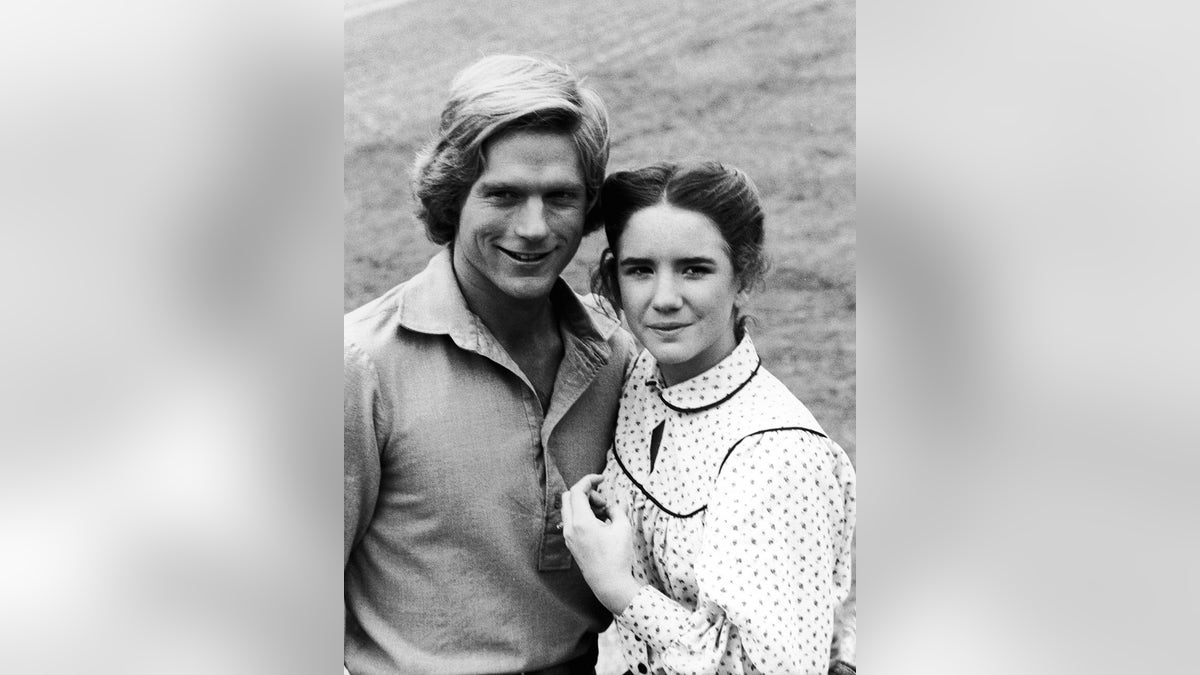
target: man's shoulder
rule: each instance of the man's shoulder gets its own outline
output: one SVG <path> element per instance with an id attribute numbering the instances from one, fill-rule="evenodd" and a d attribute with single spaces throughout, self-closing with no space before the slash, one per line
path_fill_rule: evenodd
<path id="1" fill-rule="evenodd" d="M 368 354 L 397 339 L 399 332 L 401 310 L 405 288 L 412 280 L 406 280 L 372 300 L 344 315 L 343 320 L 343 332 L 344 348 L 348 353 L 353 350 L 359 350 Z"/>
<path id="2" fill-rule="evenodd" d="M 618 312 L 607 299 L 600 295 L 595 293 L 580 294 L 576 292 L 576 296 L 587 310 L 591 313 L 600 315 L 610 321 L 619 323 Z"/>
<path id="3" fill-rule="evenodd" d="M 452 300 L 451 295 L 458 290 L 452 287 L 454 283 L 449 253 L 444 249 L 432 257 L 422 270 L 367 303 L 344 315 L 344 334 L 347 340 L 354 338 L 364 344 L 381 336 L 389 340 L 395 337 L 403 320 L 407 326 L 410 321 L 419 324 L 426 322 L 426 316 L 439 316 L 439 310 Z"/>
<path id="4" fill-rule="evenodd" d="M 619 312 L 602 296 L 595 293 L 577 296 L 591 319 L 611 349 L 610 361 L 619 365 L 625 377 L 629 375 L 640 349 L 632 334 L 622 326 Z"/>
<path id="5" fill-rule="evenodd" d="M 636 346 L 631 334 L 622 326 L 619 313 L 606 298 L 594 293 L 584 294 L 575 293 L 577 298 L 596 328 L 604 339 L 623 351 L 630 351 L 635 350 Z"/>

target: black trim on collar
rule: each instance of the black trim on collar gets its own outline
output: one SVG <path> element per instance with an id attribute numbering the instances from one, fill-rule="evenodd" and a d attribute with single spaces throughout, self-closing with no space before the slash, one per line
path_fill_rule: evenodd
<path id="1" fill-rule="evenodd" d="M 644 496 L 658 507 L 663 512 L 673 517 L 682 519 L 692 517 L 706 510 L 708 505 L 706 504 L 691 512 L 684 514 L 677 513 L 669 509 L 655 498 L 643 485 L 634 478 L 621 459 L 616 443 L 613 444 L 613 454 L 621 470 L 630 481 Z M 725 464 L 736 448 L 745 440 L 750 437 L 776 431 L 787 431 L 792 430 L 809 432 L 822 438 L 828 439 L 827 435 L 819 431 L 810 428 L 797 426 L 790 426 L 765 429 L 753 432 L 744 436 L 732 445 L 718 468 L 717 476 L 719 476 Z"/>
<path id="2" fill-rule="evenodd" d="M 687 413 L 692 413 L 704 411 L 715 407 L 729 400 L 748 384 L 756 376 L 762 365 L 762 361 L 760 357 L 749 377 L 724 397 L 714 402 L 699 407 L 691 408 L 676 406 L 667 401 L 663 395 L 664 389 L 660 386 L 656 386 L 658 396 L 664 405 L 673 411 Z M 662 384 L 655 380 L 656 385 Z"/>

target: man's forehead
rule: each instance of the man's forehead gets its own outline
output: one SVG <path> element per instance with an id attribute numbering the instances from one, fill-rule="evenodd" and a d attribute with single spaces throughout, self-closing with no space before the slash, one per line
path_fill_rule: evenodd
<path id="1" fill-rule="evenodd" d="M 536 181 L 582 186 L 584 182 L 581 160 L 573 139 L 569 134 L 553 132 L 521 130 L 508 133 L 489 142 L 483 151 L 484 169 L 477 181 L 484 184 Z"/>

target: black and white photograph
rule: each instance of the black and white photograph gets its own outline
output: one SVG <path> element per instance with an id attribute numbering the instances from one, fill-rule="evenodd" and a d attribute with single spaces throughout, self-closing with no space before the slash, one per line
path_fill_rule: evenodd
<path id="1" fill-rule="evenodd" d="M 747 674 L 1027 675 L 1191 672 L 1197 612 L 1197 401 L 1196 206 L 1200 55 L 1187 5 L 1107 1 L 584 0 L 196 0 L 104 2 L 10 3 L 0 27 L 0 264 L 6 321 L 0 356 L 0 673 L 61 675 L 466 674 L 606 675 Z"/>
<path id="2" fill-rule="evenodd" d="M 856 291 L 855 4 L 852 0 L 715 2 L 346 1 L 344 34 L 344 672 L 358 675 L 381 673 L 765 673 L 848 674 L 857 667 Z"/>
<path id="3" fill-rule="evenodd" d="M 1200 54 L 1188 5 L 1106 1 L 584 0 L 194 0 L 109 2 L 11 2 L 0 25 L 0 275 L 5 293 L 0 389 L 0 673 L 62 675 L 467 674 L 606 675 L 747 674 L 1028 675 L 1191 672 L 1200 593 L 1195 517 L 1198 288 L 1196 205 Z"/>

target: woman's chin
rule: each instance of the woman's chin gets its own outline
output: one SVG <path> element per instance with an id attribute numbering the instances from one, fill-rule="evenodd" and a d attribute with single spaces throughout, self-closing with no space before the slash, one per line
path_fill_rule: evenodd
<path id="1" fill-rule="evenodd" d="M 657 348 L 647 346 L 647 348 L 654 357 L 664 374 L 669 370 L 675 375 L 673 383 L 677 383 L 682 375 L 681 370 L 687 371 L 689 363 L 693 361 L 696 355 L 694 351 L 681 349 L 675 345 L 668 345 Z"/>
<path id="2" fill-rule="evenodd" d="M 638 337 L 642 344 L 651 354 L 660 365 L 674 365 L 685 361 L 686 357 L 682 352 L 680 345 L 669 342 L 665 342 L 654 335 L 650 334 L 643 334 Z"/>

